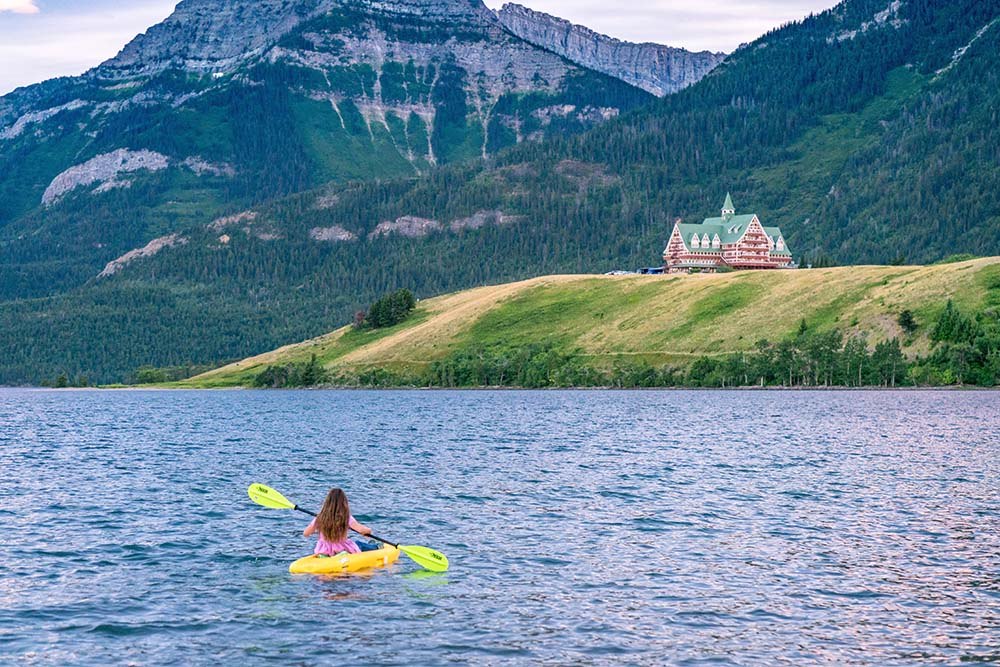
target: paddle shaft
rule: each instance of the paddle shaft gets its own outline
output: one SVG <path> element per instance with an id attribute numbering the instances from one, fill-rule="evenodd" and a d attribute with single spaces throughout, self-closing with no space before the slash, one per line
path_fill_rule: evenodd
<path id="1" fill-rule="evenodd" d="M 365 536 L 382 543 L 387 544 L 396 548 L 399 548 L 399 545 L 382 538 L 376 536 L 371 534 Z M 296 505 L 294 509 L 301 512 L 316 518 L 317 514 L 313 512 L 300 507 Z"/>

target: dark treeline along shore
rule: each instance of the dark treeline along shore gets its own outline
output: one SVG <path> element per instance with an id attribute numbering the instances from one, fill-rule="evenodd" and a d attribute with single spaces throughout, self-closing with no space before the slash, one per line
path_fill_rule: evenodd
<path id="1" fill-rule="evenodd" d="M 696 388 L 777 387 L 884 387 L 965 385 L 991 387 L 1000 383 L 1000 324 L 993 310 L 975 317 L 963 314 L 950 300 L 931 331 L 932 348 L 929 354 L 910 360 L 903 354 L 903 343 L 897 337 L 871 345 L 864 335 L 845 336 L 840 330 L 812 331 L 803 319 L 796 333 L 779 342 L 759 340 L 752 351 L 716 356 L 703 356 L 686 366 L 657 366 L 645 360 L 619 360 L 610 368 L 596 368 L 580 350 L 564 350 L 554 343 L 542 342 L 523 346 L 471 344 L 430 365 L 424 372 L 406 373 L 378 367 L 350 374 L 329 373 L 314 356 L 306 362 L 270 365 L 253 378 L 252 385 L 259 388 L 285 388 L 319 386 L 471 388 L 480 387 L 543 388 L 596 387 L 635 388 L 677 387 Z M 899 315 L 900 327 L 912 334 L 918 326 L 910 310 Z"/>
<path id="2" fill-rule="evenodd" d="M 558 275 L 468 290 L 420 301 L 408 289 L 395 290 L 355 313 L 350 322 L 321 336 L 211 369 L 189 365 L 138 368 L 128 384 L 155 384 L 189 388 L 342 386 L 347 387 L 851 387 L 996 386 L 1000 380 L 1000 261 L 1000 257 L 948 261 L 929 266 L 841 267 L 791 271 L 747 271 L 692 275 Z M 63 375 L 60 385 L 73 383 Z"/>

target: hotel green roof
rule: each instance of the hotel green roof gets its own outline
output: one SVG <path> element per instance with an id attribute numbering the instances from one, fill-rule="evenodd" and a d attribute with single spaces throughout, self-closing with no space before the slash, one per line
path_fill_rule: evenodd
<path id="1" fill-rule="evenodd" d="M 685 245 L 690 249 L 691 237 L 697 233 L 700 239 L 707 233 L 711 244 L 717 235 L 720 240 L 720 245 L 729 245 L 737 243 L 744 235 L 747 228 L 757 216 L 755 214 L 731 215 L 727 214 L 720 217 L 707 218 L 700 224 L 677 223 Z M 765 233 L 777 244 L 778 239 L 784 237 L 779 227 L 764 227 Z M 786 244 L 784 250 L 779 250 L 775 247 L 771 249 L 771 255 L 786 256 L 791 256 Z M 717 253 L 721 254 L 723 249 L 710 247 L 698 247 L 699 252 Z M 723 210 L 734 210 L 731 196 L 728 192 Z"/>

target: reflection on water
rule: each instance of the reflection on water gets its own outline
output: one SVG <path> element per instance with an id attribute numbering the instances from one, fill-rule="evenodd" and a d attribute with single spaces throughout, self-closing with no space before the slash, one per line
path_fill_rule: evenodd
<path id="1" fill-rule="evenodd" d="M 496 663 L 939 664 L 1000 661 L 1000 394 L 988 392 L 410 392 L 60 392 L 0 390 L 0 661 L 33 664 L 185 663 L 215 660 L 312 664 Z M 348 488 L 355 515 L 391 539 L 441 549 L 453 565 L 444 576 L 421 571 L 404 557 L 395 566 L 363 576 L 324 578 L 288 576 L 288 563 L 312 549 L 299 516 L 255 507 L 244 494 L 251 481 L 269 482 L 305 507 L 317 507 L 332 484 Z"/>

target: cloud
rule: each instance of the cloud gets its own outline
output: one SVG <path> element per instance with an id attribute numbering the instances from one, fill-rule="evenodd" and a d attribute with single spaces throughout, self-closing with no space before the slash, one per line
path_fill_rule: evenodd
<path id="1" fill-rule="evenodd" d="M 41 15 L 31 17 L 0 19 L 0 95 L 4 95 L 17 87 L 39 82 L 56 76 L 77 75 L 118 53 L 127 42 L 150 26 L 163 20 L 172 11 L 178 0 L 144 0 L 136 3 L 109 3 L 102 7 L 80 8 L 76 2 L 69 11 L 61 11 L 46 4 Z M 0 0 L 0 3 L 12 3 L 18 0 Z"/>
<path id="2" fill-rule="evenodd" d="M 0 0 L 0 12 L 11 12 L 21 14 L 36 14 L 40 11 L 34 0 Z"/>

